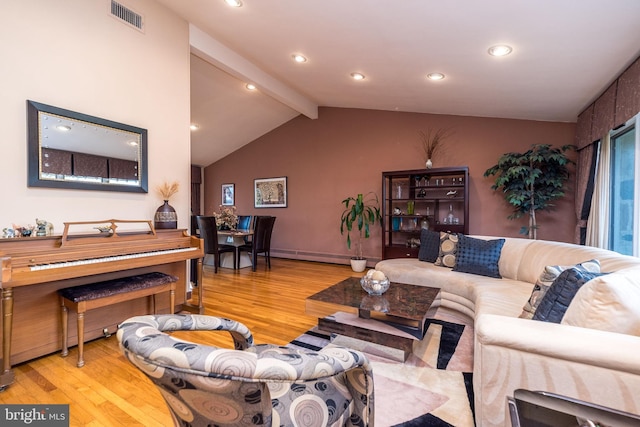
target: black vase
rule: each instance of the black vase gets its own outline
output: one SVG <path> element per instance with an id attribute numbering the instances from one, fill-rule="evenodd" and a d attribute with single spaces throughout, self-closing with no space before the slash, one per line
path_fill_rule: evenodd
<path id="1" fill-rule="evenodd" d="M 165 200 L 163 205 L 159 207 L 156 211 L 154 218 L 154 225 L 155 229 L 177 229 L 177 215 L 175 210 L 172 206 L 168 204 L 168 200 Z"/>

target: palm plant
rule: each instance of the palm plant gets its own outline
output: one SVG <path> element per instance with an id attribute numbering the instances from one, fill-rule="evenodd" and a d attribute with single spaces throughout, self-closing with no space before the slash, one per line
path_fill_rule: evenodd
<path id="1" fill-rule="evenodd" d="M 342 201 L 346 209 L 342 212 L 340 229 L 341 235 L 347 234 L 347 248 L 351 249 L 351 233 L 354 229 L 354 223 L 357 229 L 356 248 L 356 259 L 360 260 L 364 259 L 362 252 L 362 239 L 370 238 L 370 225 L 378 224 L 382 225 L 382 218 L 377 195 L 372 192 L 365 194 L 359 194 L 355 197 L 348 197 Z"/>
<path id="2" fill-rule="evenodd" d="M 554 206 L 553 202 L 565 195 L 563 187 L 569 177 L 570 172 L 568 166 L 573 162 L 565 155 L 566 151 L 575 149 L 574 145 L 564 145 L 559 148 L 553 148 L 548 144 L 534 144 L 526 153 L 507 153 L 501 156 L 497 164 L 485 171 L 484 177 L 496 175 L 496 180 L 491 189 L 496 190 L 501 188 L 508 203 L 513 206 L 513 212 L 507 219 L 516 219 L 525 215 L 529 216 L 528 226 L 522 226 L 520 233 L 525 234 L 532 239 L 537 239 L 537 228 L 536 211 L 541 210 L 549 210 Z"/>

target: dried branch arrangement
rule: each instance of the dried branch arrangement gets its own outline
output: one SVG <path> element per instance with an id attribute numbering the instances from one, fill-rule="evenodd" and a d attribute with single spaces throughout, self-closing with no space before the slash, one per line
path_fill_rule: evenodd
<path id="1" fill-rule="evenodd" d="M 179 183 L 176 181 L 170 184 L 166 182 L 162 185 L 157 187 L 157 189 L 158 193 L 162 196 L 163 200 L 167 200 L 168 201 L 172 196 L 178 192 L 179 188 Z"/>
<path id="2" fill-rule="evenodd" d="M 443 146 L 444 140 L 450 137 L 454 133 L 449 129 L 443 129 L 441 128 L 436 130 L 430 129 L 426 131 L 419 131 L 420 138 L 422 143 L 422 147 L 426 156 L 426 160 L 433 159 L 434 155 L 443 150 Z"/>

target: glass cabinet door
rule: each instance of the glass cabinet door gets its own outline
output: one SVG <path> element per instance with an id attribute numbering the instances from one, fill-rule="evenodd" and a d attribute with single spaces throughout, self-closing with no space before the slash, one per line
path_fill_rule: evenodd
<path id="1" fill-rule="evenodd" d="M 387 172 L 383 174 L 383 215 L 384 219 L 383 236 L 383 258 L 418 256 L 421 229 L 425 229 L 463 233 L 468 233 L 468 192 L 467 188 L 468 168 L 441 168 L 439 169 Z"/>

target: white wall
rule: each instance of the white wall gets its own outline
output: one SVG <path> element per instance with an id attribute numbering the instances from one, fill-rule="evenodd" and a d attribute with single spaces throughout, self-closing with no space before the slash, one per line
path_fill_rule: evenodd
<path id="1" fill-rule="evenodd" d="M 180 191 L 169 201 L 178 213 L 179 228 L 188 228 L 190 211 L 190 106 L 189 95 L 190 83 L 188 26 L 186 22 L 152 0 L 122 0 L 118 2 L 145 16 L 145 32 L 141 33 L 110 16 L 110 0 L 21 0 L 4 3 L 0 17 L 0 115 L 2 126 L 0 146 L 0 229 L 13 225 L 35 224 L 35 217 L 53 222 L 55 233 L 62 233 L 63 222 L 110 219 L 152 219 L 156 209 L 163 202 L 155 189 L 165 181 L 180 183 Z M 149 194 L 34 188 L 27 188 L 27 140 L 26 99 L 148 129 Z"/>

